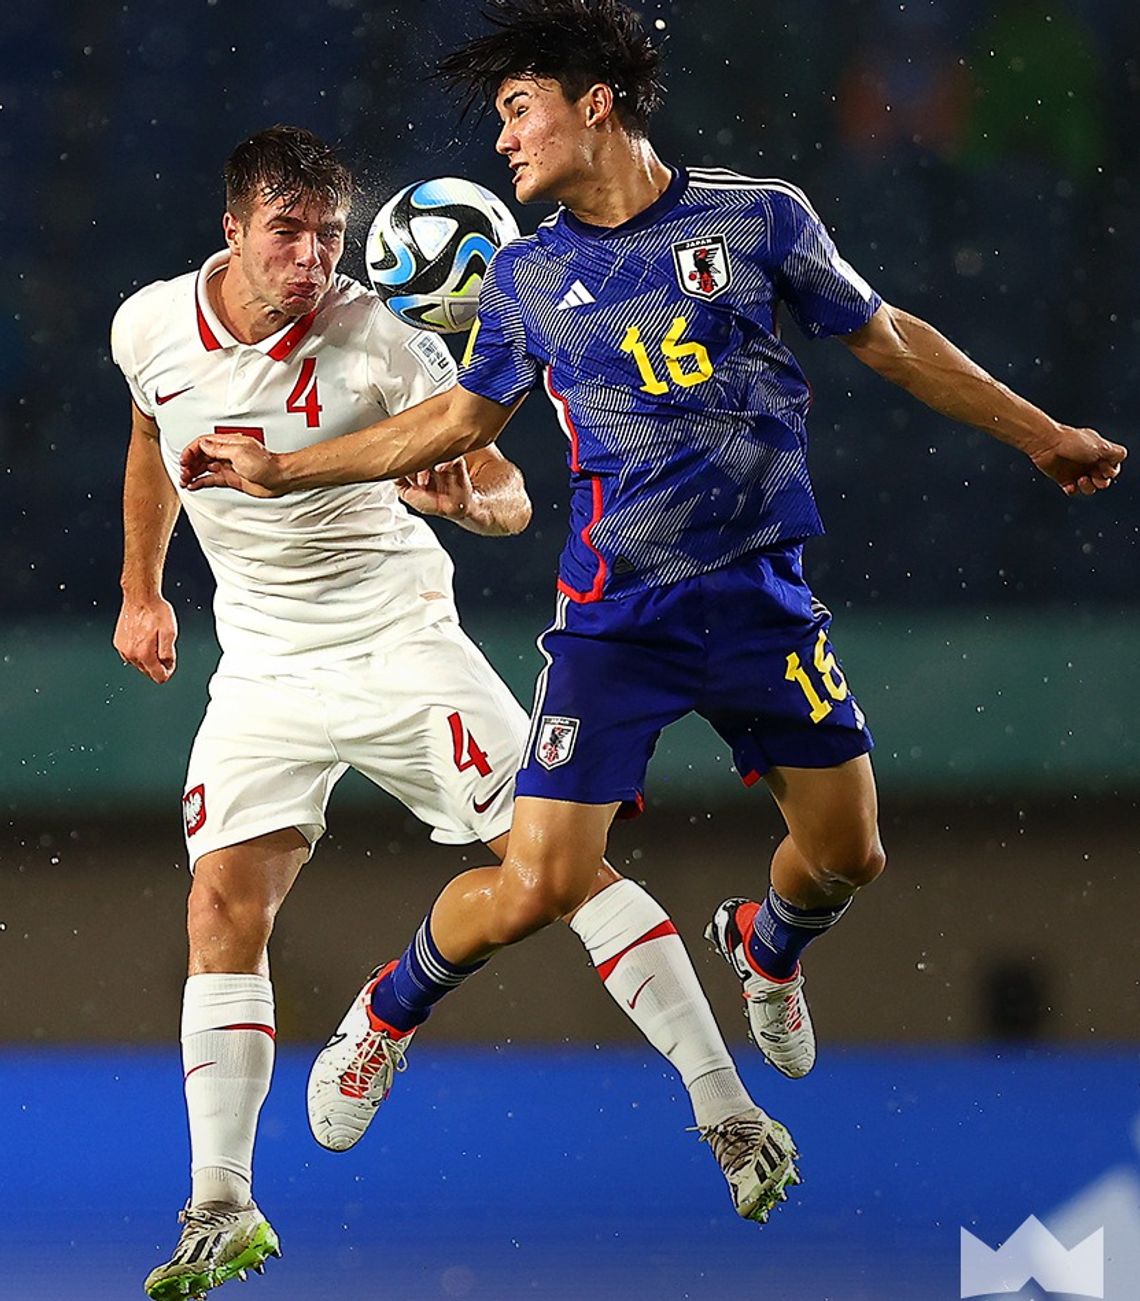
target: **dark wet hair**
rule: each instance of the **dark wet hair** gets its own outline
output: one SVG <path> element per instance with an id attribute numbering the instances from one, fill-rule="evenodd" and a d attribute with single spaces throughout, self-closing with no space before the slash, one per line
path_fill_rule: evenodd
<path id="1" fill-rule="evenodd" d="M 315 199 L 335 208 L 350 208 L 355 185 L 351 174 L 328 144 L 304 128 L 279 124 L 257 133 L 237 146 L 224 165 L 226 208 L 245 224 L 249 221 L 255 201 L 260 198 L 268 202 L 282 199 L 288 208 L 303 200 Z"/>
<path id="2" fill-rule="evenodd" d="M 631 134 L 645 135 L 650 118 L 663 101 L 660 52 L 645 33 L 635 11 L 618 0 L 489 0 L 481 13 L 494 30 L 461 46 L 438 62 L 437 74 L 449 87 L 466 91 L 463 113 L 476 106 L 482 114 L 492 105 L 501 83 L 507 78 L 530 77 L 556 80 L 568 100 L 577 100 L 594 84 L 605 83 L 614 91 L 617 118 Z"/>

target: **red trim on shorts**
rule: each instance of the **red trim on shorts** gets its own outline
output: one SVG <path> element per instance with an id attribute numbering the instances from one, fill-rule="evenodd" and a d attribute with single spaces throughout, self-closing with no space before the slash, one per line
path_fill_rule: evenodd
<path id="1" fill-rule="evenodd" d="M 741 781 L 746 787 L 750 787 L 756 784 L 761 778 L 761 773 L 755 770 L 749 772 L 741 775 Z"/>
<path id="2" fill-rule="evenodd" d="M 627 955 L 633 949 L 646 942 L 672 934 L 677 934 L 676 928 L 671 920 L 666 919 L 627 946 L 613 957 L 597 966 L 597 971 L 604 984 L 607 980 L 623 957 Z"/>
<path id="3" fill-rule="evenodd" d="M 632 799 L 623 801 L 619 807 L 616 816 L 618 820 L 632 820 L 638 817 L 644 812 L 645 806 L 644 794 L 639 790 Z"/>

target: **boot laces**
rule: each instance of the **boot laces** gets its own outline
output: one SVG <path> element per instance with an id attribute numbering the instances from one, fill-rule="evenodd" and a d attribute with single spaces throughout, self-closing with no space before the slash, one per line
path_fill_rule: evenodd
<path id="1" fill-rule="evenodd" d="M 362 1098 L 370 1095 L 376 1086 L 378 1076 L 383 1087 L 384 1081 L 383 1071 L 386 1066 L 393 1075 L 407 1070 L 406 1052 L 409 1035 L 397 1041 L 383 1030 L 368 1032 L 359 1042 L 356 1053 L 343 1074 L 341 1082 L 341 1092 L 347 1096 Z"/>
<path id="2" fill-rule="evenodd" d="M 771 1158 L 778 1156 L 782 1157 L 767 1120 L 750 1117 L 735 1117 L 714 1126 L 698 1128 L 700 1141 L 708 1143 L 716 1160 L 726 1175 L 734 1175 L 759 1156 L 770 1174 L 780 1162 Z M 766 1143 L 765 1138 L 773 1138 L 772 1142 Z"/>

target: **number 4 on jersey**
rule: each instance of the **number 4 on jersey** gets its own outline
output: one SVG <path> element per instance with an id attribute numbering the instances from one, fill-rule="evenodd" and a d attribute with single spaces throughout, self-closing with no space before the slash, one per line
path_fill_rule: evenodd
<path id="1" fill-rule="evenodd" d="M 304 359 L 298 379 L 286 402 L 286 411 L 290 413 L 305 414 L 307 427 L 313 428 L 319 427 L 322 408 L 319 401 L 316 374 L 316 357 L 309 357 Z"/>

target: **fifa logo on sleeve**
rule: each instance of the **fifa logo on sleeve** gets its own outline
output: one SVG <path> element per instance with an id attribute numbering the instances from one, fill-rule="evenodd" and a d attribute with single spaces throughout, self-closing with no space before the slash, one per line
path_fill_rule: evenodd
<path id="1" fill-rule="evenodd" d="M 962 1298 L 1020 1293 L 1032 1279 L 1046 1292 L 1104 1299 L 1104 1229 L 1099 1229 L 1071 1249 L 1065 1248 L 1036 1217 L 1031 1215 L 1000 1248 L 994 1250 L 963 1227 L 960 1232 L 960 1294 Z"/>
<path id="2" fill-rule="evenodd" d="M 572 755 L 579 728 L 579 720 L 575 718 L 556 716 L 543 716 L 534 749 L 535 758 L 540 765 L 549 770 L 567 763 Z"/>

